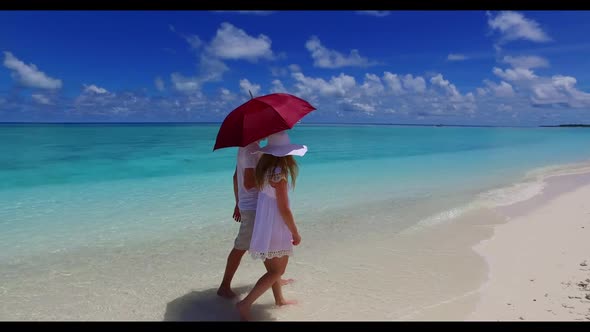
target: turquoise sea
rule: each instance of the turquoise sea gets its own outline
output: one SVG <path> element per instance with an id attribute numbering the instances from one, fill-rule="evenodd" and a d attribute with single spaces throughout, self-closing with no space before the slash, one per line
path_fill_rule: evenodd
<path id="1" fill-rule="evenodd" d="M 179 233 L 228 222 L 233 208 L 232 176 L 235 165 L 235 147 L 212 152 L 219 124 L 29 124 L 10 125 L 0 125 L 0 262 L 12 261 L 17 257 L 52 253 L 84 247 L 119 245 L 150 241 L 174 236 Z M 300 125 L 291 131 L 291 141 L 308 145 L 309 154 L 299 159 L 300 176 L 293 198 L 294 213 L 305 223 L 323 223 L 330 216 L 345 213 L 362 219 L 372 215 L 387 215 L 403 229 L 419 222 L 421 218 L 394 219 L 396 215 L 408 216 L 406 209 L 419 207 L 421 199 L 440 203 L 436 208 L 443 212 L 466 203 L 479 193 L 517 181 L 533 168 L 586 160 L 590 159 L 590 130 L 583 128 L 500 128 L 478 127 L 427 127 L 380 125 Z"/>

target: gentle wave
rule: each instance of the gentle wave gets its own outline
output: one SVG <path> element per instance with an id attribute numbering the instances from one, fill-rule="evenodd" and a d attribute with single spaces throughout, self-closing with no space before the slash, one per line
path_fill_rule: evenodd
<path id="1" fill-rule="evenodd" d="M 477 195 L 475 199 L 467 204 L 449 209 L 432 215 L 421 220 L 415 225 L 404 231 L 406 233 L 417 231 L 426 227 L 430 227 L 455 220 L 469 212 L 481 208 L 494 208 L 512 205 L 517 203 L 526 201 L 531 199 L 538 195 L 542 194 L 547 184 L 547 180 L 552 177 L 579 174 L 590 173 L 590 161 L 558 165 L 552 165 L 533 169 L 527 172 L 521 181 L 510 185 L 485 191 Z"/>

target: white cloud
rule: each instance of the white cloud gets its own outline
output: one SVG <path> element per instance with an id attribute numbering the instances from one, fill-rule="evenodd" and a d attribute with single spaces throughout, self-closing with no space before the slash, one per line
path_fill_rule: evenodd
<path id="1" fill-rule="evenodd" d="M 185 77 L 179 73 L 171 73 L 171 81 L 176 90 L 183 92 L 188 92 L 195 91 L 199 90 L 201 86 L 201 82 L 198 78 L 194 77 Z"/>
<path id="2" fill-rule="evenodd" d="M 521 68 L 528 69 L 544 67 L 548 67 L 549 63 L 546 59 L 538 56 L 519 56 L 515 57 L 509 56 L 505 56 L 502 62 L 510 64 L 514 68 Z"/>
<path id="3" fill-rule="evenodd" d="M 563 104 L 567 103 L 567 96 L 563 93 L 563 89 L 559 89 L 554 85 L 552 81 L 539 83 L 533 85 L 532 90 L 533 94 L 532 99 L 535 104 L 557 104 L 561 103 Z"/>
<path id="4" fill-rule="evenodd" d="M 249 98 L 248 89 L 255 95 L 267 93 L 282 92 L 293 93 L 309 101 L 320 110 L 319 116 L 347 116 L 350 121 L 361 120 L 365 117 L 387 117 L 392 116 L 399 121 L 412 121 L 416 116 L 442 118 L 472 116 L 484 100 L 487 111 L 496 111 L 500 104 L 511 105 L 514 109 L 523 110 L 516 102 L 524 101 L 530 104 L 530 99 L 499 100 L 495 94 L 501 95 L 512 87 L 506 82 L 499 82 L 482 87 L 490 98 L 477 98 L 477 104 L 473 93 L 461 95 L 456 87 L 440 74 L 428 75 L 428 83 L 423 77 L 410 74 L 395 74 L 387 71 L 380 73 L 365 73 L 356 77 L 343 73 L 331 76 L 309 77 L 300 72 L 291 72 L 289 79 L 271 79 L 267 82 L 252 82 L 245 78 L 234 83 L 240 87 L 234 91 L 224 88 L 217 88 L 208 99 L 201 91 L 204 81 L 202 76 L 173 73 L 164 88 L 187 92 L 165 97 L 161 95 L 147 96 L 141 93 L 112 93 L 105 90 L 105 93 L 96 93 L 104 88 L 96 86 L 81 94 L 71 106 L 73 114 L 93 115 L 99 118 L 114 117 L 121 119 L 143 119 L 188 120 L 203 119 L 218 114 L 222 116 L 239 103 Z M 583 92 L 575 93 L 575 82 L 566 78 L 555 78 L 555 89 L 569 90 L 579 100 L 583 100 L 585 96 Z M 550 101 L 547 95 L 539 94 L 537 105 L 558 100 L 559 95 L 553 95 Z M 33 97 L 37 103 L 44 101 L 39 97 Z M 159 77 L 155 77 L 154 82 L 157 88 Z M 154 114 L 144 111 L 158 109 Z M 50 99 L 52 95 L 44 95 Z"/>
<path id="5" fill-rule="evenodd" d="M 220 81 L 224 73 L 230 69 L 220 60 L 203 54 L 202 54 L 200 58 L 199 68 L 200 72 L 199 81 L 203 82 Z"/>
<path id="6" fill-rule="evenodd" d="M 188 43 L 191 48 L 191 49 L 196 50 L 200 48 L 202 46 L 203 42 L 198 35 L 186 35 L 180 32 L 177 32 L 175 27 L 173 25 L 169 25 L 169 30 L 182 38 Z M 176 52 L 172 50 L 174 54 Z"/>
<path id="7" fill-rule="evenodd" d="M 250 36 L 244 31 L 225 21 L 217 31 L 216 35 L 209 45 L 208 50 L 211 54 L 223 59 L 245 59 L 251 61 L 255 61 L 260 58 L 273 59 L 273 53 L 271 49 L 271 42 L 270 38 L 262 34 L 257 37 Z"/>
<path id="8" fill-rule="evenodd" d="M 441 73 L 436 75 L 430 79 L 431 84 L 439 88 L 449 96 L 452 101 L 458 101 L 461 99 L 461 95 L 454 84 L 451 84 L 450 81 L 444 79 Z"/>
<path id="9" fill-rule="evenodd" d="M 37 103 L 44 105 L 51 105 L 52 103 L 50 99 L 44 95 L 40 94 L 32 94 L 31 98 L 32 97 Z"/>
<path id="10" fill-rule="evenodd" d="M 236 99 L 237 97 L 237 96 L 225 88 L 221 88 L 220 91 L 220 99 L 224 102 L 230 102 Z"/>
<path id="11" fill-rule="evenodd" d="M 344 96 L 350 93 L 356 87 L 356 82 L 354 77 L 342 73 L 338 76 L 334 76 L 328 81 L 321 78 L 306 77 L 302 72 L 292 73 L 292 76 L 297 82 L 295 86 L 298 90 L 299 94 L 304 95 L 314 95 L 317 93 L 322 96 Z"/>
<path id="12" fill-rule="evenodd" d="M 495 83 L 484 79 L 484 83 L 488 86 L 488 91 L 489 91 L 493 92 L 496 97 L 513 97 L 515 94 L 512 85 L 506 82 L 502 81 L 498 84 Z"/>
<path id="13" fill-rule="evenodd" d="M 130 94 L 123 93 L 120 98 L 116 95 L 94 85 L 84 85 L 84 88 L 82 92 L 74 101 L 74 108 L 88 112 L 94 113 L 95 112 L 111 112 L 113 107 L 125 107 L 133 102 L 137 96 L 133 95 L 134 98 L 125 98 L 125 96 L 129 96 Z"/>
<path id="14" fill-rule="evenodd" d="M 572 76 L 554 75 L 551 79 L 544 80 L 540 80 L 532 85 L 532 95 L 531 99 L 534 105 L 559 104 L 566 105 L 573 108 L 590 107 L 590 93 L 582 92 L 575 87 L 577 80 Z"/>
<path id="15" fill-rule="evenodd" d="M 497 97 L 510 97 L 514 96 L 515 93 L 512 87 L 513 86 L 508 83 L 503 81 L 500 81 L 502 82 L 498 85 L 494 87 L 494 91 Z"/>
<path id="16" fill-rule="evenodd" d="M 546 33 L 542 30 L 537 22 L 531 19 L 527 19 L 521 13 L 510 11 L 503 11 L 494 17 L 490 14 L 488 14 L 488 24 L 491 29 L 500 31 L 501 35 L 501 42 L 505 42 L 522 39 L 537 42 L 545 42 L 551 40 Z"/>
<path id="17" fill-rule="evenodd" d="M 505 112 L 512 111 L 513 109 L 513 107 L 511 105 L 501 104 L 497 107 L 498 112 L 499 111 Z"/>
<path id="18" fill-rule="evenodd" d="M 124 113 L 122 114 L 129 113 L 130 109 L 129 107 L 114 106 L 111 108 L 111 112 L 114 114 L 117 114 Z"/>
<path id="19" fill-rule="evenodd" d="M 443 75 L 439 73 L 429 79 L 434 91 L 442 92 L 442 95 L 438 94 L 432 96 L 430 93 L 425 100 L 425 102 L 431 101 L 432 110 L 433 108 L 432 114 L 446 114 L 450 112 L 454 113 L 464 111 L 471 113 L 475 112 L 476 108 L 475 97 L 472 92 L 463 95 L 459 92 L 455 85 L 448 80 L 444 79 Z"/>
<path id="20" fill-rule="evenodd" d="M 157 90 L 161 92 L 165 90 L 165 84 L 161 77 L 156 77 L 154 81 L 155 87 L 156 85 Z"/>
<path id="21" fill-rule="evenodd" d="M 186 92 L 199 92 L 203 84 L 209 82 L 220 81 L 225 71 L 230 69 L 220 60 L 216 58 L 201 54 L 199 65 L 200 72 L 198 76 L 186 77 L 179 73 L 172 73 L 170 77 L 172 85 L 177 91 Z"/>
<path id="22" fill-rule="evenodd" d="M 287 67 L 293 72 L 301 72 L 301 69 L 299 65 L 295 64 L 291 64 Z"/>
<path id="23" fill-rule="evenodd" d="M 420 93 L 425 91 L 426 87 L 426 83 L 423 77 L 417 76 L 415 78 L 410 74 L 406 74 L 402 79 L 403 86 L 404 88 L 414 92 L 418 92 Z"/>
<path id="24" fill-rule="evenodd" d="M 97 86 L 93 84 L 92 85 L 88 85 L 84 84 L 84 92 L 88 93 L 103 94 L 107 93 L 109 92 L 105 89 Z"/>
<path id="25" fill-rule="evenodd" d="M 466 56 L 462 54 L 450 54 L 447 56 L 447 60 L 450 61 L 463 61 L 469 58 Z"/>
<path id="26" fill-rule="evenodd" d="M 62 80 L 51 78 L 41 71 L 33 64 L 26 64 L 17 58 L 10 52 L 4 51 L 5 58 L 4 61 L 4 66 L 9 69 L 12 70 L 11 75 L 14 79 L 25 87 L 45 89 L 58 89 L 62 87 Z"/>
<path id="27" fill-rule="evenodd" d="M 502 70 L 502 69 L 495 67 L 493 69 L 493 73 L 498 76 L 508 81 L 520 81 L 533 80 L 537 77 L 532 70 L 523 68 L 518 68 Z"/>
<path id="28" fill-rule="evenodd" d="M 397 74 L 393 74 L 389 72 L 385 71 L 387 72 L 384 72 L 383 80 L 395 94 L 399 94 L 403 92 L 402 84 L 400 79 Z"/>
<path id="29" fill-rule="evenodd" d="M 197 49 L 201 46 L 203 42 L 202 41 L 199 37 L 198 35 L 187 35 L 189 36 L 184 36 L 185 39 L 192 49 Z"/>
<path id="30" fill-rule="evenodd" d="M 287 93 L 288 91 L 280 80 L 276 79 L 272 81 L 272 84 L 271 93 Z"/>
<path id="31" fill-rule="evenodd" d="M 552 77 L 552 79 L 554 86 L 563 88 L 568 90 L 572 89 L 577 82 L 576 78 L 569 76 L 557 75 Z"/>
<path id="32" fill-rule="evenodd" d="M 576 88 L 577 79 L 571 76 L 559 75 L 555 75 L 551 77 L 545 77 L 536 75 L 531 68 L 545 67 L 550 65 L 546 59 L 536 56 L 523 56 L 515 57 L 505 56 L 502 61 L 509 64 L 514 67 L 503 70 L 496 67 L 493 68 L 493 73 L 504 80 L 498 84 L 485 80 L 484 81 L 487 87 L 477 89 L 478 95 L 483 97 L 491 94 L 495 97 L 508 97 L 513 98 L 513 103 L 519 103 L 517 109 L 522 109 L 532 106 L 550 106 L 553 108 L 586 108 L 590 107 L 590 93 L 585 92 Z"/>
<path id="33" fill-rule="evenodd" d="M 287 68 L 279 67 L 272 67 L 270 68 L 271 74 L 272 76 L 277 77 L 287 76 L 289 72 Z"/>
<path id="34" fill-rule="evenodd" d="M 365 73 L 365 81 L 360 87 L 366 95 L 371 96 L 378 95 L 383 93 L 385 89 L 382 83 L 380 78 L 376 75 L 367 73 L 366 75 Z"/>
<path id="35" fill-rule="evenodd" d="M 348 66 L 365 67 L 372 65 L 366 57 L 362 57 L 356 49 L 351 50 L 349 55 L 347 56 L 335 50 L 331 50 L 323 46 L 317 36 L 312 36 L 306 43 L 305 45 L 314 60 L 314 66 L 322 68 L 339 68 Z"/>
<path id="36" fill-rule="evenodd" d="M 257 97 L 261 89 L 261 86 L 257 84 L 252 83 L 247 79 L 241 79 L 239 82 L 240 87 L 243 93 L 249 96 L 251 92 L 254 97 Z"/>
<path id="37" fill-rule="evenodd" d="M 356 11 L 357 14 L 364 15 L 368 15 L 378 17 L 384 17 L 389 15 L 390 13 L 390 11 L 386 11 L 370 10 L 366 10 L 362 11 Z"/>
<path id="38" fill-rule="evenodd" d="M 357 111 L 362 112 L 368 115 L 373 115 L 376 111 L 376 107 L 370 103 L 366 103 L 355 101 L 349 98 L 344 98 L 340 103 L 340 105 L 344 107 L 345 110 L 350 111 Z"/>
<path id="39" fill-rule="evenodd" d="M 229 68 L 221 59 L 243 59 L 251 61 L 255 61 L 260 58 L 273 58 L 274 56 L 270 48 L 271 42 L 269 38 L 261 34 L 256 38 L 248 35 L 245 31 L 238 28 L 229 23 L 225 22 L 220 26 L 211 42 L 205 47 L 203 47 L 203 42 L 198 35 L 184 35 L 176 32 L 176 29 L 170 25 L 170 30 L 178 34 L 187 41 L 193 50 L 204 49 L 199 55 L 198 74 L 194 76 L 185 76 L 180 73 L 172 73 L 170 77 L 172 86 L 178 91 L 195 93 L 196 92 L 200 93 L 200 90 L 205 83 L 220 81 L 225 73 Z M 164 82 L 157 77 L 155 81 L 156 88 L 160 91 L 164 91 Z"/>
<path id="40" fill-rule="evenodd" d="M 291 64 L 285 67 L 270 67 L 271 75 L 277 77 L 281 77 L 288 76 L 290 72 L 301 72 L 301 69 L 299 65 L 295 64 Z"/>
<path id="41" fill-rule="evenodd" d="M 427 83 L 423 77 L 408 74 L 401 76 L 385 71 L 381 77 L 371 73 L 365 73 L 363 84 L 357 84 L 354 77 L 342 73 L 338 76 L 333 76 L 329 79 L 317 77 L 308 77 L 299 72 L 300 73 L 291 73 L 296 82 L 294 86 L 294 93 L 307 99 L 322 109 L 331 109 L 335 112 L 342 111 L 368 115 L 385 114 L 387 110 L 393 109 L 397 115 L 407 115 L 418 110 L 428 110 L 423 112 L 425 116 L 442 116 L 462 114 L 473 114 L 477 108 L 475 96 L 471 93 L 461 95 L 455 86 L 445 79 L 439 74 L 432 78 L 433 89 L 426 89 Z"/>
<path id="42" fill-rule="evenodd" d="M 203 111 L 215 112 L 220 108 L 226 110 L 228 105 L 218 105 L 214 104 L 221 99 L 209 100 L 202 95 L 194 94 L 179 95 L 169 98 L 155 97 L 151 97 L 142 93 L 127 92 L 123 92 L 98 94 L 94 93 L 82 93 L 70 103 L 66 106 L 68 109 L 68 116 L 73 116 L 74 119 L 113 119 L 137 121 L 149 120 L 153 121 L 172 120 L 196 120 Z"/>

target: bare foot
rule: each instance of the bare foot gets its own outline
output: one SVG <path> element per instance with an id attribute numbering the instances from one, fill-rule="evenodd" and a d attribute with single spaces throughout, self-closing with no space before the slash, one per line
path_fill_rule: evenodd
<path id="1" fill-rule="evenodd" d="M 249 321 L 251 320 L 250 311 L 250 306 L 249 306 L 242 301 L 238 301 L 240 302 L 236 303 L 236 307 L 239 313 L 241 321 Z"/>
<path id="2" fill-rule="evenodd" d="M 298 301 L 296 300 L 286 300 L 282 299 L 284 300 L 277 302 L 274 303 L 278 306 L 293 305 L 298 303 Z"/>
<path id="3" fill-rule="evenodd" d="M 290 278 L 288 279 L 281 279 L 280 282 L 281 286 L 284 286 L 292 283 L 296 280 Z"/>
<path id="4" fill-rule="evenodd" d="M 224 287 L 220 287 L 217 292 L 217 295 L 224 298 L 229 299 L 236 297 L 236 294 L 230 289 L 232 288 Z"/>

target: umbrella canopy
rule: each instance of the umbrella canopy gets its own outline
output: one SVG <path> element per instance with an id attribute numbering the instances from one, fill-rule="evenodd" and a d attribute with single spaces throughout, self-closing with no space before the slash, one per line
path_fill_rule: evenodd
<path id="1" fill-rule="evenodd" d="M 278 132 L 293 128 L 294 125 L 306 115 L 316 108 L 301 98 L 285 93 L 275 93 L 259 97 L 253 98 L 229 113 L 223 122 L 218 133 L 215 145 L 213 150 L 228 147 L 244 147 L 256 141 Z"/>

